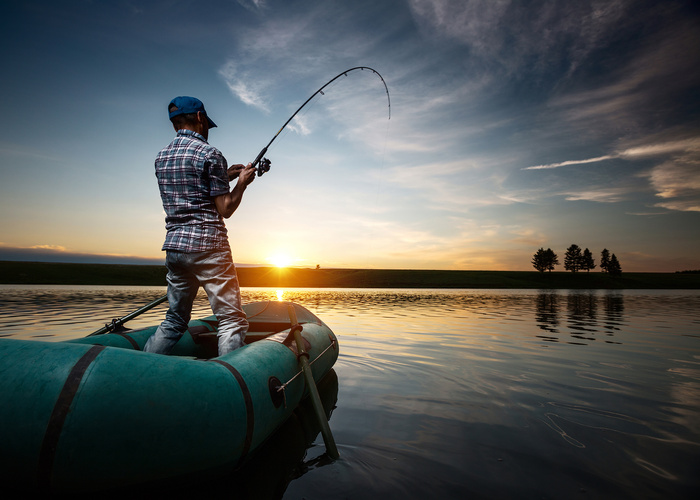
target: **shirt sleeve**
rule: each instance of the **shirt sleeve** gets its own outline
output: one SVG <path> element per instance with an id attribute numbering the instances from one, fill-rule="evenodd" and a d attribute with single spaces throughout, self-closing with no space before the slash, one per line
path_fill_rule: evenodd
<path id="1" fill-rule="evenodd" d="M 209 196 L 214 197 L 229 193 L 228 168 L 227 161 L 218 150 L 213 152 L 208 157 L 205 163 L 209 174 Z"/>

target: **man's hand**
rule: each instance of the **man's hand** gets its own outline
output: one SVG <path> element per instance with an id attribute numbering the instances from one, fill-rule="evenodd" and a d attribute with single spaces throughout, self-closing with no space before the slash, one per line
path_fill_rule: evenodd
<path id="1" fill-rule="evenodd" d="M 238 177 L 241 171 L 245 170 L 245 166 L 241 164 L 236 164 L 230 166 L 227 171 L 228 175 L 228 178 L 229 182 Z"/>
<path id="2" fill-rule="evenodd" d="M 253 182 L 255 178 L 257 169 L 251 165 L 251 162 L 244 167 L 240 165 L 241 168 L 238 170 L 239 182 L 242 182 L 246 186 Z"/>

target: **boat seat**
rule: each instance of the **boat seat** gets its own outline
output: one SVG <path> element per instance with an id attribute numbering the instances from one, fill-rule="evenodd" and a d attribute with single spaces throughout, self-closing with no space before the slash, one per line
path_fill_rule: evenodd
<path id="1" fill-rule="evenodd" d="M 289 321 L 285 322 L 261 322 L 251 321 L 248 332 L 246 336 L 246 343 L 250 343 L 267 337 L 274 334 L 291 328 L 291 324 Z M 216 348 L 218 341 L 216 331 L 211 331 L 204 325 L 200 326 L 190 327 L 188 331 L 192 337 L 195 344 L 212 346 Z"/>

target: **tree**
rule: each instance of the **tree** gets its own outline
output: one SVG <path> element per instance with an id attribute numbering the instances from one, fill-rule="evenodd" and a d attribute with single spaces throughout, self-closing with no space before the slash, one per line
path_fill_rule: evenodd
<path id="1" fill-rule="evenodd" d="M 558 257 L 555 252 L 550 249 L 552 248 L 548 248 L 546 252 L 547 271 L 551 272 L 554 268 L 555 266 L 560 264 L 558 260 Z"/>
<path id="2" fill-rule="evenodd" d="M 550 247 L 546 250 L 540 248 L 534 255 L 532 261 L 533 267 L 539 271 L 544 272 L 545 270 L 552 271 L 556 265 L 560 265 L 559 264 L 558 258 L 555 252 L 553 252 Z"/>
<path id="3" fill-rule="evenodd" d="M 608 250 L 604 249 L 601 253 L 601 258 L 600 267 L 603 273 L 604 272 L 609 272 L 610 258 L 610 254 Z"/>
<path id="4" fill-rule="evenodd" d="M 544 272 L 546 270 L 545 257 L 545 250 L 541 247 L 534 255 L 532 259 L 532 264 L 534 268 L 540 272 Z"/>
<path id="5" fill-rule="evenodd" d="M 620 276 L 622 273 L 621 267 L 617 258 L 614 253 L 612 254 L 609 265 L 608 266 L 608 273 L 612 276 Z"/>
<path id="6" fill-rule="evenodd" d="M 581 249 L 577 244 L 572 244 L 567 250 L 565 255 L 564 264 L 565 269 L 571 271 L 575 273 L 582 268 L 582 254 Z"/>
<path id="7" fill-rule="evenodd" d="M 596 267 L 594 259 L 590 251 L 587 247 L 583 252 L 581 263 L 581 269 L 588 272 Z"/>

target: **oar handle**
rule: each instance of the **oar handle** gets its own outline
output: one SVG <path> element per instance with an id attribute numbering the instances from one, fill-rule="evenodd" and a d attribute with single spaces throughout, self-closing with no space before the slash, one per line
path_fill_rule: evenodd
<path id="1" fill-rule="evenodd" d="M 294 306 L 290 304 L 288 307 L 288 311 L 297 347 L 297 354 L 311 399 L 316 416 L 321 428 L 321 431 L 328 456 L 334 460 L 339 458 L 339 453 L 328 423 L 326 416 L 313 376 L 301 333 L 303 327 L 298 323 Z"/>
<path id="2" fill-rule="evenodd" d="M 121 318 L 115 319 L 110 323 L 86 336 L 93 336 L 107 333 L 115 329 L 134 318 L 158 305 L 167 300 L 167 294 Z"/>

